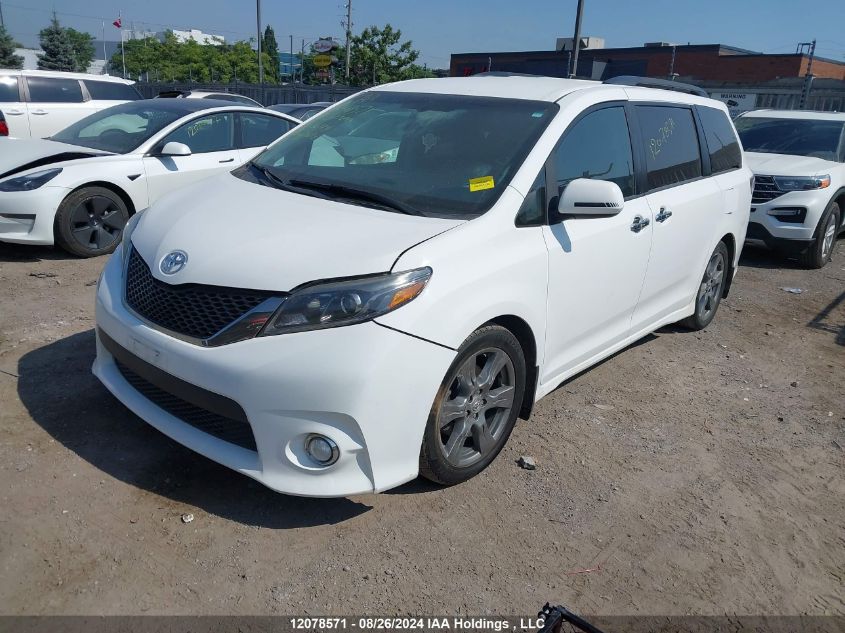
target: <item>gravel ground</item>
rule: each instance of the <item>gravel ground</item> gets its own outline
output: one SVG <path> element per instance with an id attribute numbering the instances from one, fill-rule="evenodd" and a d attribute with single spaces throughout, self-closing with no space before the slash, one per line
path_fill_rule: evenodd
<path id="1" fill-rule="evenodd" d="M 92 377 L 94 284 L 104 259 L 74 260 L 48 248 L 0 247 L 0 614 L 439 614 L 534 613 L 547 599 L 586 614 L 845 614 L 845 245 L 841 242 L 833 263 L 821 271 L 803 271 L 762 251 L 747 250 L 731 294 L 711 327 L 697 334 L 667 327 L 570 381 L 539 403 L 530 422 L 520 422 L 502 454 L 487 471 L 465 485 L 444 489 L 417 481 L 385 494 L 334 500 L 298 499 L 277 494 L 172 442 L 127 411 Z M 515 463 L 522 454 L 535 458 L 537 470 L 523 470 Z M 803 288 L 803 294 L 788 294 L 783 287 Z"/>

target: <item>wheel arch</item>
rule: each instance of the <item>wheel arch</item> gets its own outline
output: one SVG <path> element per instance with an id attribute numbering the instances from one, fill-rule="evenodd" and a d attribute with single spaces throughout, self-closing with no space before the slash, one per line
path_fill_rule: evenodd
<path id="1" fill-rule="evenodd" d="M 519 417 L 526 420 L 530 417 L 534 404 L 539 371 L 536 338 L 530 325 L 522 318 L 511 314 L 499 316 L 489 320 L 485 325 L 498 325 L 510 331 L 518 340 L 525 356 L 526 372 L 525 389 L 521 408 L 519 413 Z"/>
<path id="2" fill-rule="evenodd" d="M 737 250 L 736 238 L 731 232 L 721 236 L 720 243 L 724 243 L 728 251 L 730 266 L 730 272 L 724 286 L 722 297 L 725 298 L 728 296 L 734 276 L 735 271 L 739 263 L 735 261 Z"/>
<path id="3" fill-rule="evenodd" d="M 107 189 L 119 196 L 126 205 L 130 216 L 134 215 L 137 209 L 131 197 L 124 189 L 112 182 L 108 181 L 91 181 L 75 187 L 67 194 L 63 200 L 81 190 L 90 187 L 99 187 Z"/>
<path id="4" fill-rule="evenodd" d="M 842 187 L 835 193 L 830 202 L 835 202 L 839 206 L 840 212 L 839 225 L 839 229 L 845 229 L 845 187 Z"/>

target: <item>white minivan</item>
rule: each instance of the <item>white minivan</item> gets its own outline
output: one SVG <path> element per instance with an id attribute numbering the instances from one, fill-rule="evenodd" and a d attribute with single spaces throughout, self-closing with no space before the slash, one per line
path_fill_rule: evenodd
<path id="1" fill-rule="evenodd" d="M 0 112 L 6 123 L 6 135 L 15 138 L 46 138 L 91 114 L 105 108 L 142 98 L 131 81 L 108 76 L 49 71 L 0 69 Z"/>
<path id="2" fill-rule="evenodd" d="M 752 177 L 724 104 L 694 94 L 635 86 L 527 76 L 482 76 L 408 81 L 376 87 L 340 102 L 297 128 L 241 168 L 169 195 L 129 221 L 120 247 L 106 265 L 96 291 L 97 355 L 92 371 L 132 411 L 175 440 L 278 491 L 313 497 L 384 491 L 421 475 L 446 485 L 461 482 L 483 470 L 502 449 L 518 417 L 527 418 L 534 403 L 568 378 L 664 325 L 679 322 L 698 330 L 710 324 L 737 268 L 749 216 Z"/>

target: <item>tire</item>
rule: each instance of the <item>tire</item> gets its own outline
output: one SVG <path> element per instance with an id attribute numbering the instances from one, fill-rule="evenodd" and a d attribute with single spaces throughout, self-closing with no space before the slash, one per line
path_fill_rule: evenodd
<path id="1" fill-rule="evenodd" d="M 56 243 L 64 250 L 73 255 L 88 258 L 112 253 L 120 242 L 123 230 L 130 215 L 126 204 L 121 197 L 111 190 L 101 187 L 91 186 L 74 191 L 64 199 L 60 205 L 55 218 L 54 231 Z"/>
<path id="2" fill-rule="evenodd" d="M 485 326 L 476 331 L 465 340 L 442 382 L 429 415 L 420 454 L 420 475 L 438 484 L 453 485 L 470 479 L 486 468 L 496 457 L 509 438 L 521 407 L 525 388 L 526 368 L 523 351 L 516 337 L 508 330 L 499 326 Z M 495 398 L 498 404 L 491 405 Z"/>
<path id="3" fill-rule="evenodd" d="M 841 210 L 836 202 L 832 202 L 825 211 L 820 219 L 813 243 L 800 255 L 799 260 L 802 265 L 809 269 L 819 269 L 824 267 L 831 259 L 835 246 L 841 215 Z"/>
<path id="4" fill-rule="evenodd" d="M 708 326 L 714 319 L 722 298 L 731 267 L 728 250 L 724 242 L 719 242 L 709 259 L 699 287 L 696 293 L 695 304 L 695 312 L 681 322 L 682 325 L 694 331 L 702 330 Z"/>

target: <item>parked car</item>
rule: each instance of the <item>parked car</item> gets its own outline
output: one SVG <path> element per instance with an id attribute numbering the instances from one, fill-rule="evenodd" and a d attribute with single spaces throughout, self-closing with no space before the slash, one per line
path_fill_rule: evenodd
<path id="1" fill-rule="evenodd" d="M 315 102 L 310 104 L 277 104 L 268 107 L 270 109 L 287 114 L 303 121 L 308 119 L 332 105 L 332 102 Z"/>
<path id="2" fill-rule="evenodd" d="M 131 81 L 109 76 L 33 70 L 10 70 L 0 69 L 0 107 L 7 124 L 7 136 L 18 138 L 44 138 L 50 136 L 85 117 L 93 113 L 118 104 L 142 98 Z"/>
<path id="3" fill-rule="evenodd" d="M 159 199 L 163 194 L 221 171 L 229 170 L 248 160 L 299 123 L 280 113 L 212 100 L 139 100 L 99 111 L 44 140 L 8 139 L 0 152 L 0 242 L 57 244 L 70 253 L 83 257 L 109 254 L 119 242 L 123 228 L 131 216 Z"/>
<path id="4" fill-rule="evenodd" d="M 736 271 L 749 217 L 752 178 L 724 105 L 707 98 L 663 90 L 540 77 L 487 77 L 412 80 L 378 87 L 353 96 L 291 132 L 242 168 L 172 194 L 129 222 L 121 247 L 107 263 L 96 293 L 97 355 L 92 371 L 132 411 L 175 440 L 278 491 L 300 495 L 333 496 L 387 490 L 421 474 L 437 482 L 454 485 L 482 471 L 502 449 L 518 416 L 528 417 L 534 403 L 569 378 L 660 327 L 677 321 L 697 330 L 711 323 Z M 317 142 L 342 148 L 342 164 L 322 165 Z M 370 137 L 333 145 L 348 132 L 350 119 L 369 130 Z"/>
<path id="5" fill-rule="evenodd" d="M 163 91 L 158 94 L 156 98 L 181 98 L 204 99 L 212 99 L 222 101 L 228 101 L 256 107 L 264 107 L 259 102 L 248 97 L 235 93 L 194 90 L 173 90 L 171 91 Z"/>
<path id="6" fill-rule="evenodd" d="M 796 257 L 808 268 L 822 268 L 830 261 L 838 236 L 845 228 L 845 113 L 769 110 L 758 110 L 742 114 L 735 121 L 750 166 L 755 174 L 755 186 L 747 239 L 758 244 L 764 244 L 786 255 Z"/>

